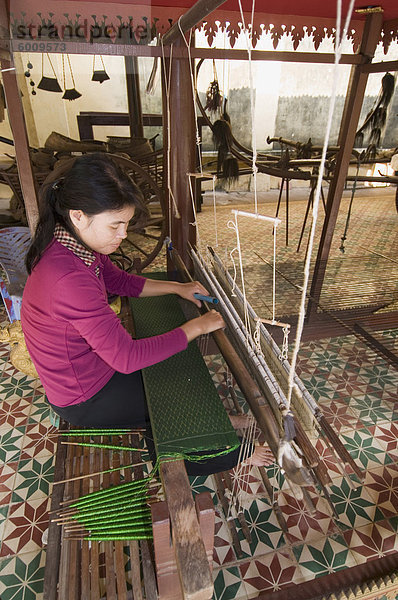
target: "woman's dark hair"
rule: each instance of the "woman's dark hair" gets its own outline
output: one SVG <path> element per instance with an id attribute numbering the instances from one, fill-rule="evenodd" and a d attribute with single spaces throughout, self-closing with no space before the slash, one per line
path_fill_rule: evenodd
<path id="1" fill-rule="evenodd" d="M 41 188 L 39 196 L 39 219 L 33 240 L 26 257 L 26 266 L 29 274 L 40 259 L 44 251 L 53 238 L 55 226 L 59 223 L 74 237 L 79 240 L 70 219 L 69 211 L 79 209 L 88 216 L 94 216 L 105 211 L 120 210 L 127 206 L 132 206 L 136 207 L 134 219 L 144 216 L 146 212 L 142 193 L 126 172 L 108 155 L 100 153 L 93 153 L 65 161 L 52 175 Z"/>

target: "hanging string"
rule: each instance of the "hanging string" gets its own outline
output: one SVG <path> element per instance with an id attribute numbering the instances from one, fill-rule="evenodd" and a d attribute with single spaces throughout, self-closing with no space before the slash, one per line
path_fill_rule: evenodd
<path id="1" fill-rule="evenodd" d="M 215 232 L 215 246 L 217 249 L 218 245 L 218 235 L 217 220 L 216 199 L 215 183 L 216 179 L 216 175 L 213 175 L 212 180 L 213 203 L 214 224 Z"/>
<path id="2" fill-rule="evenodd" d="M 296 365 L 304 323 L 305 313 L 305 309 L 310 269 L 310 264 L 314 242 L 317 219 L 321 193 L 321 189 L 326 160 L 326 156 L 330 135 L 333 115 L 337 93 L 338 73 L 338 67 L 342 51 L 342 44 L 350 22 L 354 4 L 354 0 L 350 0 L 350 3 L 342 34 L 342 39 L 340 42 L 341 10 L 341 0 L 337 0 L 336 36 L 335 59 L 334 63 L 333 84 L 329 108 L 326 130 L 318 176 L 316 189 L 312 212 L 312 222 L 307 251 L 304 270 L 304 282 L 302 288 L 301 300 L 294 348 L 290 365 L 288 394 L 287 399 L 289 409 L 292 395 Z"/>
<path id="3" fill-rule="evenodd" d="M 167 73 L 163 41 L 161 37 L 162 58 L 164 78 L 164 83 L 166 91 L 166 102 L 167 124 L 167 187 L 169 195 L 169 204 L 168 208 L 169 214 L 169 239 L 171 243 L 173 238 L 172 233 L 172 207 L 174 210 L 174 214 L 177 219 L 181 218 L 171 185 L 171 125 L 170 102 L 170 96 L 171 78 L 172 66 L 173 44 L 170 49 L 169 69 Z"/>
<path id="4" fill-rule="evenodd" d="M 234 274 L 233 285 L 231 293 L 234 295 L 234 289 L 236 285 L 236 281 L 237 273 L 235 264 L 233 260 L 233 256 L 234 252 L 238 252 L 238 260 L 241 280 L 243 300 L 244 320 L 245 329 L 246 333 L 246 344 L 249 348 L 249 341 L 248 336 L 251 335 L 251 328 L 249 319 L 248 314 L 248 307 L 247 300 L 244 277 L 240 238 L 237 216 L 238 216 L 237 211 L 234 211 L 234 221 L 231 220 L 227 222 L 227 228 L 235 230 L 236 240 L 236 247 L 230 252 L 230 256 L 233 262 L 234 270 Z"/>
<path id="5" fill-rule="evenodd" d="M 190 173 L 187 173 L 188 180 L 190 192 L 190 196 L 192 207 L 193 214 L 194 218 L 194 222 L 191 222 L 188 224 L 196 228 L 197 245 L 200 250 L 201 248 L 201 241 L 197 219 L 196 207 L 195 206 L 195 201 L 192 184 L 192 177 Z"/>
<path id="6" fill-rule="evenodd" d="M 191 56 L 192 29 L 190 30 L 188 42 L 181 27 L 181 16 L 178 20 L 178 25 L 183 40 L 187 48 L 192 94 L 195 119 L 195 123 L 196 141 L 199 164 L 199 171 L 202 176 L 203 174 L 202 152 L 201 149 L 202 141 L 199 134 L 198 119 L 198 113 L 196 101 L 197 93 L 197 81 L 192 66 L 193 62 Z M 213 205 L 215 229 L 216 246 L 218 246 L 217 216 L 216 215 L 216 205 L 215 184 L 216 176 L 213 176 Z M 197 230 L 198 242 L 199 244 L 199 235 L 197 219 L 195 214 L 195 223 Z M 213 63 L 213 69 L 216 79 L 216 70 L 214 60 Z M 191 190 L 191 198 L 193 198 L 193 194 Z"/>
<path id="7" fill-rule="evenodd" d="M 250 29 L 251 34 L 249 38 L 249 32 L 246 26 L 241 0 L 238 0 L 241 17 L 246 40 L 246 47 L 248 55 L 249 73 L 249 83 L 250 95 L 251 115 L 252 137 L 252 149 L 253 153 L 252 160 L 252 169 L 254 181 L 254 197 L 255 213 L 258 214 L 257 189 L 257 175 L 258 169 L 256 164 L 257 160 L 257 147 L 256 142 L 255 119 L 255 106 L 254 89 L 252 63 L 252 46 L 253 30 L 254 16 L 255 0 L 252 3 L 252 7 Z"/>
<path id="8" fill-rule="evenodd" d="M 237 509 L 238 513 L 243 512 L 244 504 L 244 496 L 245 492 L 248 488 L 250 473 L 251 470 L 249 460 L 255 449 L 255 439 L 257 430 L 256 426 L 256 422 L 251 412 L 248 416 L 248 426 L 244 431 L 240 448 L 237 465 L 234 469 L 233 474 L 233 484 L 230 496 L 230 501 L 227 519 L 233 518 L 232 512 L 234 505 Z"/>

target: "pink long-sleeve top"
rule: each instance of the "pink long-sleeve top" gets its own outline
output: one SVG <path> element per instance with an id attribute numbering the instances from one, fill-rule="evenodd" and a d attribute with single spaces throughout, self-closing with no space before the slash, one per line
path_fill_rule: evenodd
<path id="1" fill-rule="evenodd" d="M 145 279 L 118 269 L 107 256 L 93 252 L 95 259 L 89 267 L 72 251 L 55 239 L 48 247 L 28 278 L 22 299 L 21 321 L 27 347 L 45 390 L 50 403 L 59 406 L 77 404 L 90 398 L 106 384 L 115 372 L 129 373 L 159 362 L 187 348 L 187 339 L 183 330 L 178 328 L 164 334 L 139 340 L 132 339 L 108 304 L 107 293 L 138 298 L 144 286 Z"/>

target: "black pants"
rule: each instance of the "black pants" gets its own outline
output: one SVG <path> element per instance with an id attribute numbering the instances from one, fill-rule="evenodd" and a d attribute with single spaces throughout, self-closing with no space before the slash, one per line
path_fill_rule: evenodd
<path id="1" fill-rule="evenodd" d="M 146 440 L 151 459 L 155 459 L 155 454 L 149 417 L 145 396 L 141 372 L 138 371 L 130 374 L 124 374 L 116 372 L 103 388 L 87 401 L 65 407 L 52 406 L 53 410 L 62 418 L 75 426 L 96 428 L 146 428 Z M 238 463 L 239 448 L 231 452 L 218 457 L 197 462 L 185 461 L 187 472 L 190 476 L 206 475 L 231 469 Z"/>

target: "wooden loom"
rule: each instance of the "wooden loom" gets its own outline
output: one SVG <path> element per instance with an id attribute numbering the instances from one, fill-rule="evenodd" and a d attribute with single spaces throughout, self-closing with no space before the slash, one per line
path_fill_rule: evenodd
<path id="1" fill-rule="evenodd" d="M 157 581 L 151 565 L 149 542 L 145 540 L 90 541 L 71 537 L 83 534 L 64 523 L 62 530 L 53 520 L 50 527 L 45 580 L 45 599 L 110 598 L 131 598 L 131 589 L 135 599 L 142 597 L 139 551 L 140 547 L 146 597 L 168 600 L 172 598 L 210 598 L 212 594 L 211 565 L 214 529 L 214 509 L 212 499 L 205 495 L 193 499 L 183 461 L 161 462 L 160 473 L 166 502 L 151 504 Z M 78 476 L 102 471 L 140 461 L 139 453 L 129 451 L 128 447 L 137 447 L 138 439 L 131 434 L 122 441 L 117 437 L 110 441 L 128 448 L 124 451 L 112 452 L 111 458 L 108 451 L 58 443 L 55 480 L 67 480 L 64 491 L 60 483 L 54 488 L 52 511 L 58 509 L 61 502 L 66 502 L 92 491 L 142 477 L 142 466 L 83 478 Z M 272 409 L 224 332 L 218 331 L 215 337 L 233 373 L 245 395 L 276 457 L 278 453 L 280 426 Z M 323 466 L 310 452 L 311 446 L 297 421 L 298 440 L 299 439 L 309 464 L 324 487 L 330 482 Z M 173 250 L 173 258 L 185 278 L 188 274 L 178 254 Z M 104 436 L 92 438 L 96 441 L 110 443 Z"/>

